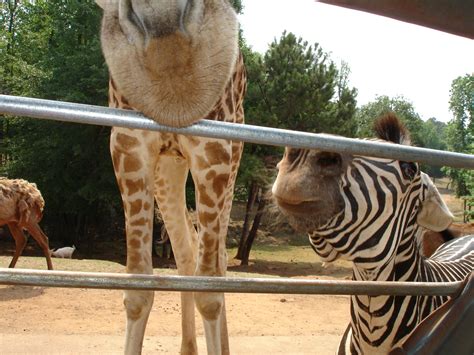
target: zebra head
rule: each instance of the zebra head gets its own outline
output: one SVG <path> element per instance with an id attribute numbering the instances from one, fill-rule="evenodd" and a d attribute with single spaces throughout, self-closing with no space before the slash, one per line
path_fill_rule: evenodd
<path id="1" fill-rule="evenodd" d="M 419 164 L 395 160 L 300 149 L 287 148 L 283 157 L 278 166 L 278 175 L 272 189 L 276 204 L 295 229 L 309 233 L 311 242 L 320 256 L 325 260 L 330 261 L 340 257 L 357 262 L 372 260 L 374 255 L 384 255 L 381 261 L 386 262 L 393 257 L 402 237 L 409 235 L 415 235 L 420 226 L 437 231 L 445 229 L 452 221 L 452 216 L 436 188 L 427 175 L 419 171 Z M 398 144 L 409 144 L 409 133 L 396 116 L 392 114 L 381 117 L 376 121 L 375 128 L 378 139 Z"/>

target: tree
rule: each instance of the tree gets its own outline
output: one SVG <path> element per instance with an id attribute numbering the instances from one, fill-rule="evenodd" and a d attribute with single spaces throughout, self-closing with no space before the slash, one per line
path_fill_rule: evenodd
<path id="1" fill-rule="evenodd" d="M 466 74 L 453 80 L 451 87 L 450 104 L 450 109 L 453 113 L 453 119 L 449 122 L 446 135 L 448 148 L 449 150 L 464 153 L 474 153 L 474 75 L 470 74 Z M 457 196 L 474 195 L 474 175 L 472 171 L 462 169 L 444 168 L 445 171 L 455 184 L 456 192 Z"/>
<path id="2" fill-rule="evenodd" d="M 325 132 L 353 136 L 356 128 L 353 118 L 355 113 L 357 91 L 348 85 L 350 70 L 348 65 L 343 62 L 340 71 L 318 44 L 311 45 L 291 33 L 284 32 L 279 40 L 275 40 L 263 56 L 252 51 L 244 42 L 243 49 L 249 80 L 245 104 L 247 123 L 311 132 Z M 236 258 L 241 260 L 243 265 L 248 263 L 249 254 L 265 207 L 267 186 L 271 183 L 273 172 L 271 168 L 281 155 L 282 149 L 266 146 L 246 145 L 242 162 L 238 183 L 244 185 L 247 192 L 247 207 L 243 230 Z"/>
<path id="3" fill-rule="evenodd" d="M 46 201 L 44 222 L 50 238 L 61 240 L 62 244 L 71 243 L 80 244 L 85 242 L 90 249 L 94 236 L 102 226 L 106 231 L 113 218 L 121 218 L 120 208 L 120 195 L 116 186 L 108 150 L 108 144 L 110 128 L 103 127 L 51 122 L 20 118 L 8 119 L 8 130 L 6 134 L 9 159 L 3 170 L 11 177 L 21 177 L 37 183 Z M 18 23 L 12 46 L 16 51 L 11 55 L 19 63 L 25 63 L 41 74 L 34 85 L 28 85 L 27 80 L 14 73 L 12 77 L 23 85 L 12 86 L 7 81 L 7 90 L 18 95 L 39 96 L 43 98 L 101 105 L 107 104 L 108 72 L 101 54 L 99 38 L 100 12 L 93 1 L 80 1 L 66 2 L 58 0 L 38 0 L 22 6 L 24 15 Z M 30 31 L 36 34 L 25 35 Z"/>
<path id="4" fill-rule="evenodd" d="M 400 96 L 393 98 L 386 96 L 378 96 L 374 101 L 362 106 L 361 108 L 357 110 L 356 119 L 358 127 L 357 136 L 362 138 L 367 137 L 373 137 L 373 123 L 377 118 L 386 113 L 393 112 L 398 116 L 410 131 L 412 144 L 423 147 L 425 144 L 422 132 L 423 128 L 423 122 L 419 115 L 415 110 L 412 103 L 403 97 Z"/>
<path id="5" fill-rule="evenodd" d="M 435 120 L 437 118 L 430 118 L 423 124 L 422 131 L 422 135 L 424 142 L 424 147 L 433 149 L 442 150 L 447 150 L 446 137 L 447 124 L 443 122 Z M 444 174 L 441 167 L 437 166 L 423 165 L 422 168 L 423 171 L 428 174 L 432 177 L 442 177 Z"/>
<path id="6" fill-rule="evenodd" d="M 348 89 L 347 85 L 348 67 L 340 75 L 336 66 L 318 44 L 310 45 L 301 38 L 297 38 L 294 34 L 284 32 L 279 40 L 275 40 L 270 46 L 263 59 L 263 71 L 262 95 L 264 99 L 260 110 L 268 119 L 260 118 L 272 126 L 302 131 L 335 133 L 351 135 L 355 132 L 342 132 L 340 127 L 344 127 L 344 119 L 352 119 L 351 115 L 344 112 L 342 105 L 346 104 L 348 110 L 354 112 L 355 108 L 355 99 L 349 100 L 346 95 L 355 98 L 356 91 Z M 340 97 L 336 97 L 336 93 L 340 93 Z"/>
<path id="7" fill-rule="evenodd" d="M 231 4 L 234 8 L 238 14 L 241 14 L 244 8 L 241 0 L 231 0 L 230 2 Z"/>
<path id="8" fill-rule="evenodd" d="M 48 21 L 40 22 L 39 16 L 36 16 L 37 12 L 41 11 L 42 4 L 35 5 L 28 1 L 8 0 L 1 3 L 0 14 L 0 56 L 0 92 L 4 94 L 20 95 L 33 94 L 39 82 L 44 78 L 46 74 L 36 67 L 35 63 L 39 61 L 45 51 L 45 45 L 47 38 L 45 35 L 48 25 Z"/>
<path id="9" fill-rule="evenodd" d="M 21 118 L 2 120 L 3 126 L 0 135 L 3 144 L 2 151 L 3 173 L 13 177 L 21 177 L 37 183 L 46 201 L 45 216 L 43 222 L 50 238 L 65 244 L 85 242 L 90 248 L 94 237 L 100 228 L 111 230 L 110 225 L 119 225 L 122 218 L 120 195 L 117 188 L 108 148 L 110 128 L 104 127 L 60 123 Z M 77 1 L 51 0 L 3 0 L 0 9 L 0 87 L 1 93 L 99 105 L 107 105 L 108 72 L 101 53 L 99 36 L 101 12 L 93 0 Z M 239 14 L 243 8 L 241 0 L 231 0 L 232 4 Z"/>

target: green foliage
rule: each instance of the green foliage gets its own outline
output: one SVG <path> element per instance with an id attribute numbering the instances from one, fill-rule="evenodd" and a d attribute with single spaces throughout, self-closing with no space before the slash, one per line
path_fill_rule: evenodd
<path id="1" fill-rule="evenodd" d="M 0 15 L 0 93 L 19 95 L 33 94 L 36 90 L 40 82 L 44 79 L 46 75 L 41 68 L 37 67 L 35 64 L 40 61 L 46 50 L 48 27 L 48 20 L 41 21 L 39 14 L 44 4 L 39 1 L 37 7 L 28 1 L 9 0 L 1 2 Z"/>
<path id="2" fill-rule="evenodd" d="M 111 219 L 121 215 L 120 195 L 116 186 L 108 150 L 110 128 L 50 122 L 21 118 L 11 118 L 2 126 L 7 149 L 2 152 L 8 156 L 7 164 L 3 167 L 4 173 L 11 177 L 21 177 L 37 183 L 46 201 L 44 222 L 50 238 L 60 237 L 64 243 L 78 242 L 79 235 L 95 234 L 98 227 L 104 227 Z M 3 93 L 101 105 L 107 104 L 108 73 L 101 54 L 99 38 L 100 12 L 93 0 L 84 1 L 39 0 L 32 2 L 21 2 L 13 14 L 4 7 L 1 15 L 13 19 L 12 33 L 1 38 L 0 48 L 8 48 L 7 55 L 0 60 L 0 72 L 6 74 L 0 84 Z"/>
<path id="3" fill-rule="evenodd" d="M 242 0 L 230 0 L 231 5 L 232 5 L 238 14 L 241 14 L 243 10 L 244 7 L 242 3 Z"/>
<path id="4" fill-rule="evenodd" d="M 325 132 L 353 136 L 356 129 L 354 118 L 357 90 L 348 86 L 350 70 L 346 63 L 341 64 L 340 71 L 318 44 L 311 45 L 291 33 L 284 32 L 279 40 L 275 40 L 264 55 L 255 52 L 243 42 L 242 46 L 248 77 L 248 85 L 245 106 L 246 121 L 252 124 L 311 132 Z M 282 153 L 282 148 L 247 144 L 245 148 L 238 183 L 247 187 L 256 181 L 260 187 L 270 184 L 273 178 L 271 172 Z"/>
<path id="5" fill-rule="evenodd" d="M 428 148 L 440 150 L 447 150 L 446 138 L 446 134 L 447 124 L 443 122 L 435 120 L 437 118 L 430 118 L 423 124 L 422 131 L 421 135 L 422 135 L 424 142 L 424 147 Z"/>
<path id="6" fill-rule="evenodd" d="M 451 88 L 450 107 L 454 117 L 449 123 L 446 133 L 448 149 L 452 151 L 474 154 L 474 75 L 470 74 L 466 74 L 453 80 Z M 445 173 L 454 181 L 456 189 L 456 194 L 459 196 L 469 195 L 474 197 L 474 175 L 473 171 L 460 169 L 444 168 Z"/>
<path id="7" fill-rule="evenodd" d="M 356 91 L 347 87 L 348 68 L 346 64 L 340 74 L 336 66 L 318 44 L 310 45 L 301 38 L 297 38 L 294 34 L 284 32 L 279 40 L 272 43 L 262 59 L 262 66 L 263 72 L 257 80 L 260 87 L 260 99 L 257 108 L 260 114 L 256 119 L 263 124 L 273 126 L 303 131 L 335 133 L 350 135 L 354 133 L 351 128 L 344 130 L 346 121 L 351 120 L 355 110 L 356 100 L 355 102 Z"/>
<path id="8" fill-rule="evenodd" d="M 379 117 L 384 114 L 392 112 L 398 116 L 410 131 L 412 144 L 419 146 L 425 146 L 425 144 L 422 132 L 423 128 L 423 122 L 419 115 L 415 111 L 413 104 L 403 97 L 399 96 L 400 97 L 391 98 L 387 96 L 378 96 L 374 101 L 362 106 L 361 108 L 357 110 L 356 119 L 358 127 L 357 136 L 362 138 L 365 137 L 373 137 L 374 134 L 372 129 L 374 121 Z"/>
<path id="9" fill-rule="evenodd" d="M 272 43 L 264 55 L 255 52 L 243 42 L 242 47 L 248 78 L 247 94 L 245 100 L 245 113 L 247 123 L 265 126 L 276 127 L 311 132 L 325 132 L 353 136 L 355 132 L 354 114 L 356 107 L 357 90 L 348 86 L 349 68 L 344 62 L 340 71 L 318 44 L 311 45 L 291 33 L 284 32 L 280 38 Z M 281 157 L 282 148 L 247 144 L 244 152 L 239 183 L 250 187 L 251 181 L 257 181 L 261 186 L 270 183 L 272 177 L 267 167 L 274 167 L 274 159 L 268 159 L 269 156 Z"/>
<path id="10" fill-rule="evenodd" d="M 447 150 L 446 135 L 447 125 L 443 122 L 438 121 L 434 118 L 431 118 L 425 122 L 424 122 L 421 133 L 424 141 L 424 147 L 433 149 L 442 150 Z M 444 174 L 440 166 L 433 166 L 423 165 L 422 168 L 423 171 L 433 177 L 442 177 Z"/>
<path id="11" fill-rule="evenodd" d="M 45 223 L 49 236 L 54 240 L 57 236 L 65 242 L 77 242 L 77 235 L 94 234 L 97 228 L 110 225 L 112 221 L 122 216 L 120 200 L 108 151 L 109 128 L 42 121 L 23 118 L 10 118 L 2 121 L 0 133 L 2 161 L 7 161 L 2 167 L 3 173 L 11 177 L 21 177 L 37 183 L 46 200 Z M 99 32 L 101 13 L 93 0 L 74 1 L 54 0 L 3 0 L 0 9 L 0 93 L 92 104 L 106 105 L 108 72 L 100 51 Z M 274 41 L 265 55 L 255 53 L 241 40 L 249 77 L 248 93 L 245 108 L 249 123 L 316 132 L 332 132 L 351 136 L 355 134 L 354 116 L 357 91 L 348 85 L 349 67 L 343 63 L 339 69 L 317 44 L 311 45 L 290 33 L 284 33 L 279 40 Z M 282 149 L 247 144 L 242 163 L 239 186 L 247 186 L 255 181 L 262 186 L 270 183 L 272 177 L 268 167 L 274 167 L 275 159 L 268 161 L 268 156 L 280 156 Z M 232 4 L 238 13 L 243 12 L 242 0 L 232 0 Z M 193 194 L 188 192 L 189 201 L 193 200 Z"/>

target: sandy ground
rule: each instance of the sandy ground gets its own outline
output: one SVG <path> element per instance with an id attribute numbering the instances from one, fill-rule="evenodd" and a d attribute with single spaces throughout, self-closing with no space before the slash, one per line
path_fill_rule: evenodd
<path id="1" fill-rule="evenodd" d="M 0 354 L 123 354 L 125 318 L 122 303 L 122 291 L 9 286 L 0 285 Z M 349 299 L 345 296 L 268 295 L 248 294 L 226 294 L 226 302 L 231 350 L 231 354 L 333 354 L 349 320 Z M 157 292 L 146 332 L 143 350 L 144 354 L 170 353 L 178 355 L 180 346 L 180 313 L 179 294 L 172 292 Z M 196 319 L 200 354 L 206 353 L 205 342 L 201 320 L 197 314 Z M 3 264 L 9 258 L 1 257 Z M 41 267 L 44 261 L 39 258 Z"/>
<path id="2" fill-rule="evenodd" d="M 0 355 L 7 354 L 123 354 L 125 315 L 122 303 L 122 291 L 9 286 L 0 285 Z M 231 354 L 334 354 L 340 339 L 349 321 L 349 296 L 334 296 L 226 294 L 226 301 Z M 145 336 L 143 354 L 180 353 L 180 297 L 176 292 L 157 292 Z M 326 268 L 321 267 L 321 262 L 313 262 L 314 253 L 309 248 L 303 259 L 312 261 L 296 262 L 260 261 L 246 268 L 230 267 L 229 277 L 300 277 L 327 279 L 349 279 L 351 274 L 349 265 L 337 263 Z M 55 270 L 118 272 L 123 272 L 124 266 L 110 259 L 85 260 L 53 259 Z M 44 257 L 21 256 L 17 268 L 45 269 Z M 206 354 L 206 348 L 200 316 L 196 315 L 199 353 Z M 0 266 L 6 266 L 10 262 L 12 253 L 12 241 L 7 249 L 4 242 L 1 247 Z M 155 269 L 155 273 L 174 274 L 176 270 Z M 36 256 L 41 254 L 33 243 L 32 248 Z"/>

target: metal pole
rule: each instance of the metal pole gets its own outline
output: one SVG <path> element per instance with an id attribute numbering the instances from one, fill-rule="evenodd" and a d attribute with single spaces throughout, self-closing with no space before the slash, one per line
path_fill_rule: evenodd
<path id="1" fill-rule="evenodd" d="M 132 274 L 94 273 L 54 271 L 46 271 L 19 269 L 8 269 L 0 268 L 0 284 L 52 287 L 137 290 L 208 292 L 286 294 L 322 294 L 345 295 L 367 295 L 371 296 L 380 295 L 437 295 L 452 296 L 461 291 L 463 286 L 462 282 L 437 283 L 391 282 L 376 282 L 325 280 L 308 280 L 281 278 L 247 278 L 168 276 L 163 276 Z"/>
<path id="2" fill-rule="evenodd" d="M 29 98 L 0 95 L 0 113 L 60 121 L 109 126 L 114 126 L 175 133 L 189 135 L 233 140 L 277 146 L 289 146 L 297 148 L 316 149 L 327 151 L 394 159 L 406 161 L 414 161 L 441 166 L 474 169 L 474 155 L 465 154 L 376 142 L 365 140 L 352 139 L 338 136 L 298 132 L 280 129 L 203 120 L 191 126 L 179 129 L 161 125 L 145 117 L 138 112 L 87 105 Z"/>

